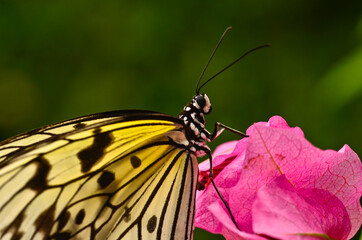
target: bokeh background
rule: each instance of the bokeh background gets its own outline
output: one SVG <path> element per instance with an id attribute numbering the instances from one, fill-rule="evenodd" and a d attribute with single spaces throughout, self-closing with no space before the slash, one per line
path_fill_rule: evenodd
<path id="1" fill-rule="evenodd" d="M 0 138 L 5 139 L 13 135 L 48 124 L 91 113 L 120 109 L 146 109 L 176 115 L 195 93 L 196 82 L 217 41 L 226 27 L 232 26 L 233 30 L 228 34 L 207 71 L 205 80 L 249 49 L 265 43 L 273 43 L 272 47 L 255 52 L 211 82 L 203 90 L 212 99 L 213 113 L 208 119 L 209 124 L 218 121 L 243 131 L 254 122 L 267 121 L 272 115 L 282 115 L 291 126 L 301 126 L 307 139 L 320 148 L 338 150 L 346 143 L 361 156 L 362 150 L 362 1 L 334 1 L 320 0 L 308 1 L 268 0 L 224 1 L 111 1 L 80 0 L 76 1 L 15 1 L 0 1 Z M 224 239 L 197 229 L 194 239 Z M 231 134 L 225 134 L 212 146 L 236 138 Z"/>

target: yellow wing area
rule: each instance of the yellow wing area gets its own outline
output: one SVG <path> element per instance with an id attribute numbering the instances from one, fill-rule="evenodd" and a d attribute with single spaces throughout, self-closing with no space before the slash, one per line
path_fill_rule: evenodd
<path id="1" fill-rule="evenodd" d="M 118 111 L 82 117 L 46 127 L 16 137 L 0 144 L 0 239 L 192 239 L 195 191 L 198 168 L 196 158 L 185 149 L 174 143 L 170 137 L 173 132 L 179 137 L 181 132 L 186 141 L 182 123 L 176 118 L 158 113 L 137 111 Z"/>

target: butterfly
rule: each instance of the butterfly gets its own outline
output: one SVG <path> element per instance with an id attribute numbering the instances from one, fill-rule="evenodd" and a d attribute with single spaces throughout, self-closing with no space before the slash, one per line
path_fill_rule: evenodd
<path id="1" fill-rule="evenodd" d="M 206 143 L 215 139 L 221 132 L 220 128 L 229 130 L 245 137 L 245 135 L 220 123 L 216 123 L 214 132 L 210 133 L 205 127 L 205 116 L 211 112 L 211 104 L 207 95 L 199 92 L 201 87 L 211 79 L 199 87 L 202 72 L 197 86 L 196 94 L 177 117 L 155 112 L 138 110 L 114 111 L 89 115 L 47 126 L 14 137 L 0 143 L 0 239 L 7 239 L 192 239 L 198 171 L 197 157 L 207 154 L 211 158 L 211 152 Z M 217 46 L 219 45 L 228 28 L 224 33 Z"/>

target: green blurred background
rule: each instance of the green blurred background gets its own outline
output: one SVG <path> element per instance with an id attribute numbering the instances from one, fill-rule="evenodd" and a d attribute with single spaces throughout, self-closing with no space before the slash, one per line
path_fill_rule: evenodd
<path id="1" fill-rule="evenodd" d="M 361 139 L 362 129 L 362 1 L 290 1 L 284 0 L 266 1 L 155 1 L 146 3 L 142 1 L 125 2 L 119 1 L 18 1 L 0 1 L 0 138 L 4 139 L 16 134 L 51 123 L 91 113 L 120 109 L 146 109 L 176 115 L 194 94 L 196 82 L 218 39 L 228 25 L 234 28 L 227 36 L 207 71 L 205 80 L 249 49 L 265 43 L 272 43 L 273 47 L 261 50 L 250 55 L 206 86 L 203 91 L 207 92 L 213 103 L 213 113 L 208 119 L 209 123 L 219 121 L 243 131 L 254 122 L 267 120 L 274 115 L 280 115 L 286 119 L 290 126 L 301 126 L 307 139 L 320 148 L 338 150 L 346 143 L 360 155 L 362 151 Z M 223 239 L 197 229 L 194 239 Z M 232 134 L 225 134 L 214 145 L 235 138 Z"/>

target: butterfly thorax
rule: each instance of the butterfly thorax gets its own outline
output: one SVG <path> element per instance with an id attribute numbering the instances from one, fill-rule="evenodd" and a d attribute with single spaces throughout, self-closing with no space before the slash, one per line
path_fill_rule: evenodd
<path id="1" fill-rule="evenodd" d="M 206 94 L 200 94 L 193 97 L 190 103 L 184 107 L 183 111 L 180 113 L 178 117 L 183 120 L 186 127 L 186 135 L 187 139 L 193 143 L 200 144 L 204 145 L 206 141 L 211 141 L 210 137 L 210 133 L 204 128 L 206 123 L 204 115 L 211 113 L 211 104 L 209 99 Z"/>

